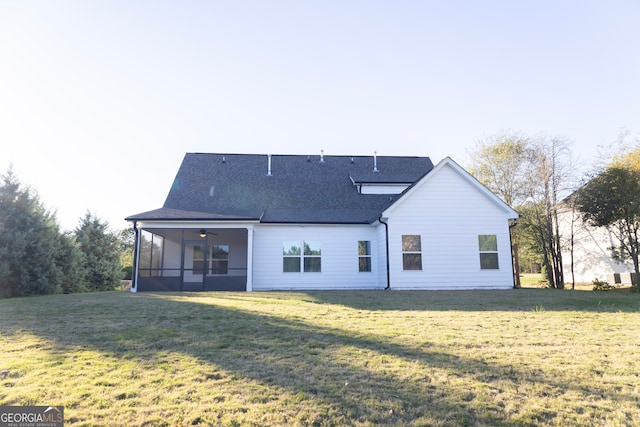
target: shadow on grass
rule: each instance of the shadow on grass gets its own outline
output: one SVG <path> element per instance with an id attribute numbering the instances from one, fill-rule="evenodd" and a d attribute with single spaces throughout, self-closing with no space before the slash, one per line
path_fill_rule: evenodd
<path id="1" fill-rule="evenodd" d="M 545 311 L 621 312 L 640 312 L 640 293 L 600 292 L 589 292 L 549 289 L 512 289 L 508 290 L 436 290 L 424 291 L 404 290 L 372 291 L 301 291 L 309 302 L 323 303 L 345 306 L 361 310 L 377 310 L 408 311 L 419 310 L 442 311 L 503 311 L 526 312 L 543 307 Z M 385 297 L 380 297 L 381 292 Z"/>
<path id="2" fill-rule="evenodd" d="M 400 345 L 375 334 L 364 334 L 344 328 L 319 327 L 298 319 L 288 319 L 194 300 L 207 294 L 155 295 L 112 294 L 110 298 L 85 301 L 80 296 L 58 297 L 56 310 L 22 312 L 23 320 L 2 328 L 3 335 L 17 334 L 25 330 L 55 342 L 61 351 L 73 352 L 79 348 L 92 348 L 117 359 L 152 361 L 162 352 L 176 352 L 202 361 L 203 381 L 211 381 L 212 388 L 221 380 L 256 382 L 255 403 L 277 401 L 279 390 L 288 394 L 281 411 L 300 424 L 319 425 L 385 424 L 494 425 L 530 425 L 551 423 L 556 414 L 543 409 L 529 409 L 526 416 L 505 410 L 504 403 L 492 397 L 499 392 L 491 385 L 495 380 L 534 381 L 543 385 L 548 393 L 562 394 L 579 386 L 511 365 L 491 362 L 477 358 L 463 358 L 446 352 L 431 350 L 429 342 L 418 348 Z M 301 295 L 323 303 L 343 305 L 344 301 L 333 301 L 330 293 L 313 292 Z M 633 397 L 621 393 L 609 398 L 635 405 Z M 304 412 L 309 402 L 315 410 L 307 416 Z M 400 302 L 381 304 L 390 310 Z M 402 294 L 391 292 L 392 298 L 400 298 Z M 363 308 L 379 310 L 362 302 Z M 234 298 L 233 294 L 225 294 L 224 298 Z"/>

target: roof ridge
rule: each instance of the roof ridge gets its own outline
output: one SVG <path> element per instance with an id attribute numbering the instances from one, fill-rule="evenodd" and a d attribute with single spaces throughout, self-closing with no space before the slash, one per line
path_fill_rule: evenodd
<path id="1" fill-rule="evenodd" d="M 312 156 L 317 157 L 323 156 L 337 158 L 335 157 L 348 158 L 370 158 L 374 157 L 383 158 L 421 159 L 426 159 L 430 156 L 404 155 L 383 155 L 373 154 L 369 155 L 365 154 L 325 154 L 327 153 L 319 154 L 298 154 L 276 153 L 244 153 L 222 152 L 187 152 L 187 154 L 196 155 L 206 155 L 229 156 L 261 156 L 284 157 L 308 157 Z"/>

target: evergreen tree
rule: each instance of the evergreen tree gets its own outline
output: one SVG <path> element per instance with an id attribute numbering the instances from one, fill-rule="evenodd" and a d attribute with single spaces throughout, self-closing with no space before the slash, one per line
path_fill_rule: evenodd
<path id="1" fill-rule="evenodd" d="M 110 231 L 107 224 L 89 212 L 87 212 L 74 232 L 75 241 L 83 255 L 82 262 L 87 289 L 97 291 L 114 290 L 120 283 L 121 278 L 120 249 L 118 236 Z"/>
<path id="2" fill-rule="evenodd" d="M 65 273 L 77 260 L 64 237 L 61 233 L 54 214 L 46 210 L 35 193 L 28 188 L 23 187 L 11 169 L 1 177 L 0 188 L 0 297 L 11 297 L 62 292 L 64 282 L 70 278 L 65 277 Z M 65 247 L 68 253 L 62 252 Z"/>
<path id="3" fill-rule="evenodd" d="M 75 241 L 74 237 L 70 234 L 61 234 L 59 241 L 59 248 L 58 252 L 59 264 L 62 267 L 63 279 L 61 284 L 63 293 L 68 293 L 85 292 L 89 290 L 85 282 L 85 272 L 83 264 L 83 255 Z"/>

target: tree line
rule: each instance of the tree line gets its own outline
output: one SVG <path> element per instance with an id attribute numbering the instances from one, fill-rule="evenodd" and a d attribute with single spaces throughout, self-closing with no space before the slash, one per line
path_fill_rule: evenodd
<path id="1" fill-rule="evenodd" d="M 11 168 L 1 177 L 0 188 L 0 298 L 27 296 L 31 295 L 113 290 L 121 286 L 121 280 L 130 275 L 130 265 L 132 242 L 131 232 L 127 230 L 116 233 L 110 230 L 108 224 L 89 212 L 81 218 L 77 227 L 71 232 L 63 232 L 58 224 L 55 214 L 47 209 L 34 191 L 20 182 Z"/>
<path id="2" fill-rule="evenodd" d="M 640 141 L 626 145 L 623 135 L 612 148 L 615 154 L 590 170 L 580 172 L 575 166 L 570 143 L 566 138 L 555 136 L 532 137 L 516 132 L 503 131 L 478 142 L 471 152 L 469 170 L 477 179 L 519 212 L 518 226 L 513 228 L 512 238 L 515 263 L 518 271 L 533 270 L 533 266 L 538 266 L 550 287 L 565 289 L 564 263 L 574 267 L 573 251 L 575 226 L 605 227 L 616 239 L 610 248 L 612 258 L 621 262 L 632 260 L 637 280 L 640 276 Z M 571 219 L 569 230 L 561 231 L 561 216 Z M 570 259 L 563 263 L 563 253 L 568 255 Z M 634 287 L 639 287 L 636 280 Z"/>

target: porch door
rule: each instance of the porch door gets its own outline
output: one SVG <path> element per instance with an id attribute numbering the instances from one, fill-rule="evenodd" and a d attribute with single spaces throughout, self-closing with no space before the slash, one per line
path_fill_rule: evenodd
<path id="1" fill-rule="evenodd" d="M 208 270 L 207 255 L 207 246 L 206 239 L 198 240 L 183 240 L 183 282 L 182 290 L 189 291 L 204 290 L 205 286 L 205 276 Z"/>

